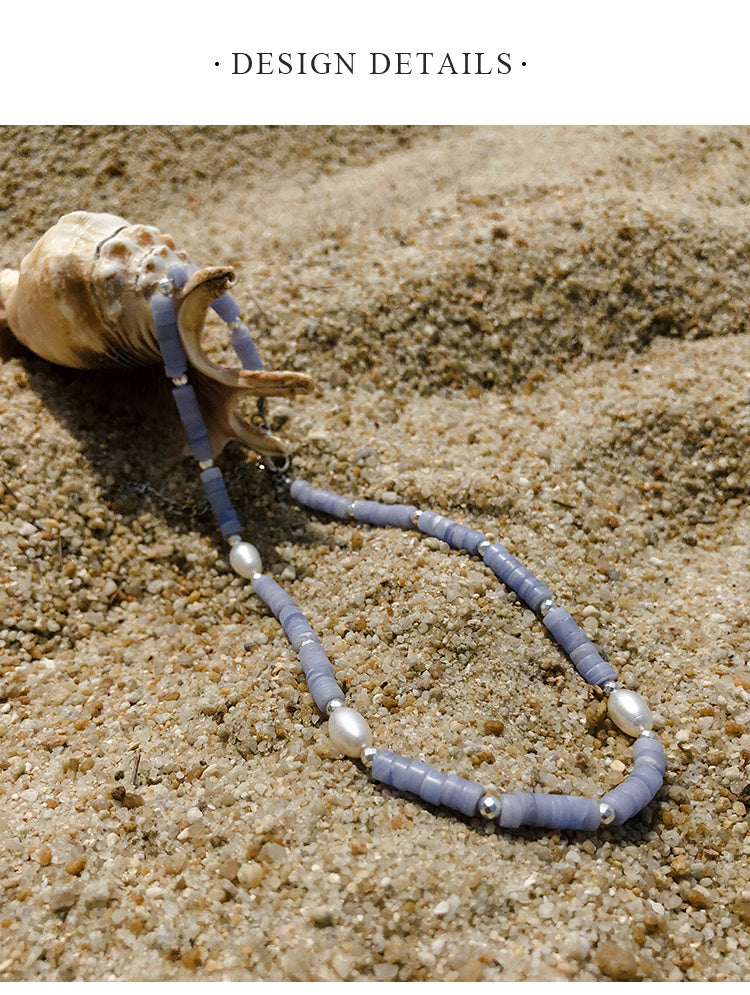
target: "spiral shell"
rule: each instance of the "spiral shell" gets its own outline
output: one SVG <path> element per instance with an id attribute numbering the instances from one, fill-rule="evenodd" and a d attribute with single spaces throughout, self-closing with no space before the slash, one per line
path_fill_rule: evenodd
<path id="1" fill-rule="evenodd" d="M 86 369 L 147 366 L 162 362 L 149 301 L 171 265 L 188 263 L 187 253 L 176 249 L 173 240 L 153 226 L 131 224 L 116 215 L 76 212 L 66 215 L 40 239 L 22 261 L 19 270 L 0 271 L 0 345 L 7 354 L 13 338 L 44 359 L 68 367 Z M 233 438 L 264 454 L 281 454 L 283 444 L 244 419 L 236 408 L 243 394 L 257 397 L 290 396 L 311 391 L 313 384 L 309 377 L 292 371 L 238 370 L 223 368 L 210 360 L 200 345 L 208 308 L 232 283 L 235 275 L 230 267 L 207 267 L 196 271 L 176 296 L 178 328 L 188 360 L 189 371 L 215 453 Z"/>

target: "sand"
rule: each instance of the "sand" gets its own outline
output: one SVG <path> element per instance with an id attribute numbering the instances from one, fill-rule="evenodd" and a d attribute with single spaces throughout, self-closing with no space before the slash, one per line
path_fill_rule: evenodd
<path id="1" fill-rule="evenodd" d="M 650 701 L 667 756 L 666 785 L 642 815 L 594 834 L 507 830 L 426 806 L 374 783 L 358 763 L 337 757 L 280 627 L 231 569 L 159 379 L 68 372 L 27 354 L 0 363 L 0 888 L 0 976 L 3 980 L 650 981 L 747 980 L 750 942 L 750 653 L 748 551 L 750 532 L 749 131 L 723 128 L 4 129 L 0 130 L 1 264 L 14 266 L 42 232 L 70 209 L 104 210 L 158 225 L 202 263 L 229 263 L 268 367 L 311 372 L 321 389 L 309 399 L 270 404 L 271 425 L 289 444 L 295 474 L 340 493 L 408 502 L 440 511 L 502 540 L 582 623 L 626 683 Z M 522 789 L 602 795 L 630 769 L 630 741 L 601 716 L 601 704 L 531 615 L 476 560 L 416 535 L 327 520 L 281 500 L 251 454 L 231 445 L 220 458 L 233 499 L 269 571 L 302 605 L 378 743 L 504 791 Z M 218 324 L 210 336 L 217 357 L 229 359 Z"/>

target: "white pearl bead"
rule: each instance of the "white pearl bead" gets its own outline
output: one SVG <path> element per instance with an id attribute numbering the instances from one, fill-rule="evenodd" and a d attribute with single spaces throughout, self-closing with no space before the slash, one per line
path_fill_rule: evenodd
<path id="1" fill-rule="evenodd" d="M 631 736 L 637 737 L 645 730 L 652 729 L 652 717 L 649 707 L 641 696 L 635 692 L 624 688 L 618 688 L 610 694 L 608 701 L 608 712 L 611 719 L 622 731 Z"/>
<path id="2" fill-rule="evenodd" d="M 332 712 L 328 721 L 328 733 L 333 744 L 341 753 L 351 757 L 359 757 L 363 749 L 372 744 L 372 734 L 368 724 L 362 715 L 350 707 L 343 706 Z"/>
<path id="3" fill-rule="evenodd" d="M 237 574 L 245 578 L 250 579 L 256 574 L 261 572 L 262 568 L 262 564 L 258 550 L 250 543 L 241 541 L 234 544 L 231 549 L 229 557 L 230 564 Z"/>

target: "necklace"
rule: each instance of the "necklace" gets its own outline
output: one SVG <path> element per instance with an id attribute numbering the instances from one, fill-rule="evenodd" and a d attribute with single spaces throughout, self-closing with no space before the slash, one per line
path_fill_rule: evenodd
<path id="1" fill-rule="evenodd" d="M 552 829 L 594 831 L 602 825 L 620 825 L 637 814 L 654 798 L 664 781 L 665 751 L 652 729 L 652 715 L 642 696 L 617 684 L 616 674 L 566 609 L 555 604 L 549 589 L 499 543 L 490 541 L 484 534 L 434 512 L 407 505 L 352 499 L 287 476 L 288 463 L 279 467 L 269 460 L 276 484 L 286 489 L 293 500 L 319 513 L 372 525 L 416 530 L 483 560 L 497 578 L 540 618 L 548 632 L 587 684 L 600 688 L 607 697 L 608 716 L 621 731 L 634 738 L 632 773 L 600 799 L 515 790 L 499 796 L 489 793 L 483 785 L 376 746 L 366 719 L 347 704 L 325 650 L 296 602 L 271 576 L 264 574 L 258 549 L 241 536 L 241 523 L 231 503 L 220 468 L 214 465 L 212 448 L 194 389 L 187 379 L 188 363 L 177 326 L 175 295 L 197 268 L 172 264 L 150 300 L 154 327 L 176 405 L 210 504 L 221 531 L 230 546 L 229 563 L 238 575 L 250 581 L 254 591 L 278 620 L 298 657 L 314 702 L 327 719 L 330 739 L 338 752 L 361 761 L 375 780 L 437 806 L 444 806 L 466 816 L 484 816 L 504 828 L 541 827 Z M 230 329 L 232 344 L 245 370 L 263 370 L 261 357 L 234 301 L 226 291 L 210 305 Z"/>

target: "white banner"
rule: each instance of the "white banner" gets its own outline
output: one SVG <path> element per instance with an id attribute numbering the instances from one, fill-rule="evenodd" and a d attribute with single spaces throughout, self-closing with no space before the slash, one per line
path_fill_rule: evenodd
<path id="1" fill-rule="evenodd" d="M 188 2 L 164 4 L 134 0 L 119 4 L 86 1 L 49 5 L 13 4 L 4 12 L 2 69 L 5 86 L 1 123 L 143 123 L 147 124 L 374 123 L 616 123 L 620 124 L 747 123 L 749 90 L 746 53 L 750 5 L 742 0 L 715 0 L 711 4 L 668 0 L 631 0 L 627 3 L 580 0 L 500 2 L 496 0 L 380 0 L 376 3 L 330 0 L 315 2 Z"/>

